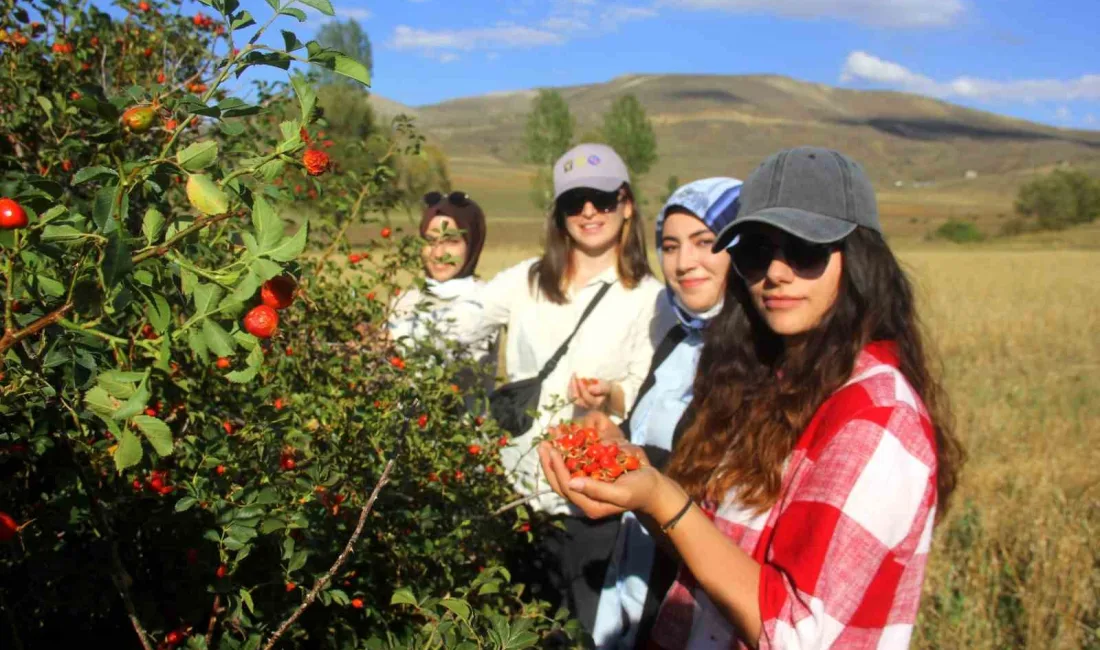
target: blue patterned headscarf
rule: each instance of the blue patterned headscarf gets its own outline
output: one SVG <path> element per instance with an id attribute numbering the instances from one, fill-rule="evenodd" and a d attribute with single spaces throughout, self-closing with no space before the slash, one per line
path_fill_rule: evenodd
<path id="1" fill-rule="evenodd" d="M 656 237 L 658 258 L 662 258 L 661 247 L 664 222 L 669 212 L 674 208 L 685 210 L 700 219 L 711 230 L 717 234 L 736 217 L 740 204 L 739 199 L 742 181 L 733 178 L 715 177 L 695 181 L 680 187 L 672 194 L 659 214 L 656 223 Z M 694 330 L 701 330 L 720 309 L 720 304 L 705 314 L 695 313 L 685 307 L 675 295 L 670 287 L 666 293 L 678 318 L 685 327 Z"/>

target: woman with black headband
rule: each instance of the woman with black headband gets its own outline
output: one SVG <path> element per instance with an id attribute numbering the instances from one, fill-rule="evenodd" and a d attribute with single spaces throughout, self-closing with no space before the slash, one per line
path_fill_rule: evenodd
<path id="1" fill-rule="evenodd" d="M 482 209 L 463 192 L 453 192 L 448 195 L 430 191 L 424 198 L 425 206 L 419 226 L 420 236 L 426 240 L 421 256 L 426 279 L 425 291 L 414 288 L 402 294 L 394 304 L 388 324 L 390 334 L 397 343 L 407 345 L 419 341 L 433 341 L 435 337 L 453 338 L 451 308 L 458 301 L 472 296 L 483 283 L 476 277 L 476 269 L 486 236 L 486 221 Z M 496 368 L 496 331 L 486 331 L 484 336 L 471 343 L 474 359 L 482 371 L 479 378 L 463 376 L 460 385 L 464 390 L 478 381 L 487 391 L 492 389 Z"/>

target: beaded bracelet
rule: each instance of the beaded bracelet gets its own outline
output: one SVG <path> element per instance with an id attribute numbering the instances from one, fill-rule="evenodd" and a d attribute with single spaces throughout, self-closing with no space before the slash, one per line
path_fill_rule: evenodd
<path id="1" fill-rule="evenodd" d="M 679 512 L 668 522 L 661 526 L 661 531 L 664 533 L 668 533 L 690 509 L 693 503 L 691 498 L 689 495 L 687 502 Z"/>

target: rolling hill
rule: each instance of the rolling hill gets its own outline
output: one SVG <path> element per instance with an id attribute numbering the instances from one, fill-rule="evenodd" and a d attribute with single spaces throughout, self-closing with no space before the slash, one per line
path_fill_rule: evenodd
<path id="1" fill-rule="evenodd" d="M 922 96 L 896 92 L 843 89 L 771 75 L 733 76 L 699 75 L 629 75 L 598 84 L 559 88 L 577 120 L 576 138 L 595 132 L 612 100 L 623 93 L 634 93 L 645 107 L 657 130 L 660 160 L 643 181 L 643 190 L 651 196 L 659 194 L 668 175 L 684 180 L 713 175 L 745 176 L 762 158 L 782 147 L 813 144 L 841 149 L 863 163 L 879 187 L 884 215 L 944 218 L 955 215 L 1002 215 L 1009 210 L 1017 185 L 1033 174 L 1065 163 L 1100 172 L 1100 132 L 1061 129 L 971 109 Z M 534 215 L 526 199 L 531 169 L 523 164 L 523 128 L 535 90 L 527 90 L 457 99 L 404 111 L 414 114 L 420 127 L 448 153 L 456 186 L 485 194 L 486 203 L 517 217 Z M 379 112 L 392 114 L 403 108 L 392 102 L 375 104 Z"/>

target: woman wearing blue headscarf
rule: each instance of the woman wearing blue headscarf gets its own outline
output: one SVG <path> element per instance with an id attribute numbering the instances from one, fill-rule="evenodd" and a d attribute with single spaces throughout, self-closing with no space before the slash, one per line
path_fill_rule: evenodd
<path id="1" fill-rule="evenodd" d="M 675 444 L 690 423 L 692 415 L 689 411 L 696 368 L 703 342 L 702 332 L 711 318 L 721 310 L 730 258 L 726 252 L 711 252 L 718 234 L 737 214 L 741 181 L 730 178 L 708 178 L 687 184 L 674 192 L 658 216 L 656 230 L 658 255 L 666 283 L 665 306 L 675 314 L 680 326 L 672 328 L 655 352 L 651 366 L 623 428 L 631 442 L 643 448 L 654 466 L 663 469 Z M 646 638 L 660 603 L 676 576 L 676 560 L 658 548 L 642 524 L 629 512 L 625 513 L 600 598 L 593 635 L 597 648 L 633 648 L 637 640 Z"/>

